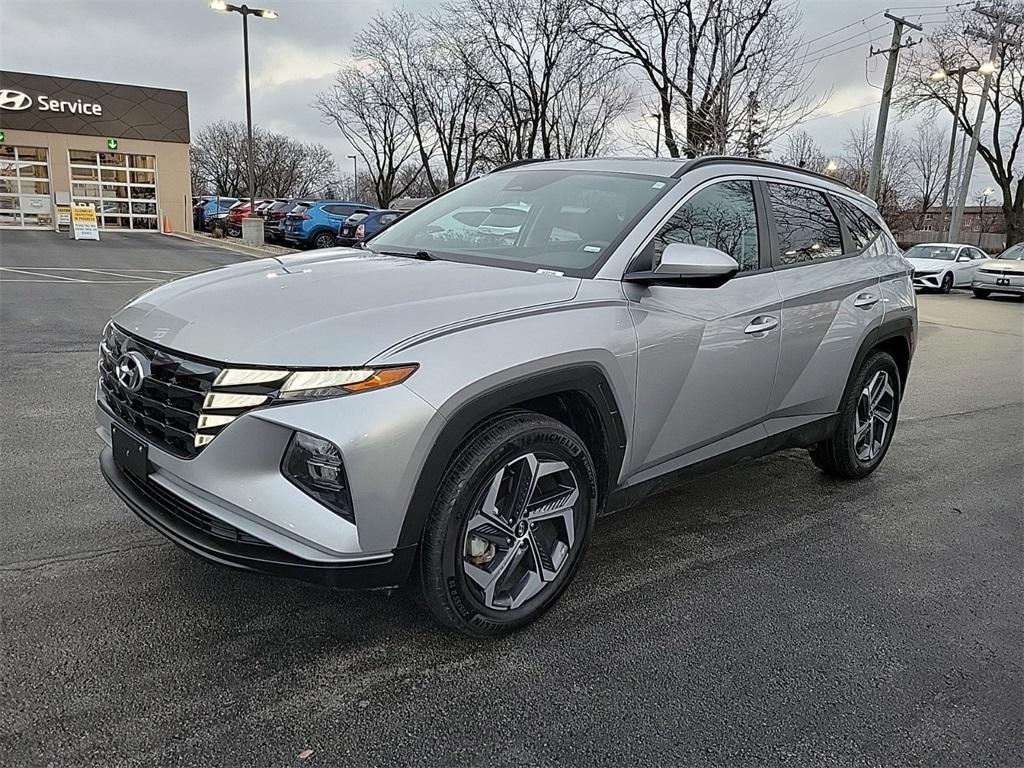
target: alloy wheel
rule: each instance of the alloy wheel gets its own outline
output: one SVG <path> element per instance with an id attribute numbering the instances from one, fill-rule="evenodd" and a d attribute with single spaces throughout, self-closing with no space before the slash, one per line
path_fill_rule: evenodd
<path id="1" fill-rule="evenodd" d="M 564 461 L 528 453 L 507 463 L 493 475 L 471 511 L 464 535 L 462 565 L 467 578 L 483 605 L 492 610 L 511 610 L 519 607 L 538 594 L 557 577 L 567 562 L 576 540 L 576 508 L 580 499 L 579 485 L 574 473 Z"/>
<path id="2" fill-rule="evenodd" d="M 854 450 L 858 458 L 865 463 L 875 459 L 882 450 L 889 436 L 896 403 L 896 396 L 887 371 L 879 370 L 871 378 L 859 397 L 856 409 L 854 431 Z"/>

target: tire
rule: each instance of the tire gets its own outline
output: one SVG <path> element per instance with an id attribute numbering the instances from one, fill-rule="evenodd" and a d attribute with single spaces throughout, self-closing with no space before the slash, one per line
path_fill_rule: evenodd
<path id="1" fill-rule="evenodd" d="M 943 294 L 946 294 L 950 293 L 954 285 L 954 278 L 952 274 L 947 272 L 943 277 L 938 291 Z"/>
<path id="2" fill-rule="evenodd" d="M 989 290 L 981 289 L 977 288 L 973 288 L 973 293 L 976 298 L 982 299 L 986 299 L 990 297 L 991 293 Z"/>
<path id="3" fill-rule="evenodd" d="M 867 476 L 878 467 L 890 446 L 897 422 L 902 389 L 899 370 L 893 358 L 886 352 L 878 351 L 869 355 L 858 372 L 840 408 L 837 425 L 832 436 L 812 447 L 810 451 L 814 464 L 826 474 L 845 479 L 859 479 Z M 869 385 L 874 390 L 884 378 L 880 399 L 873 411 L 867 407 L 878 392 L 868 393 Z M 881 440 L 876 440 L 877 430 L 882 430 Z M 858 428 L 871 425 L 859 432 Z"/>
<path id="4" fill-rule="evenodd" d="M 597 506 L 597 485 L 594 464 L 583 440 L 565 424 L 534 412 L 511 410 L 483 424 L 467 437 L 443 476 L 425 526 L 416 574 L 424 603 L 443 625 L 474 637 L 499 637 L 533 622 L 553 605 L 575 576 L 592 533 Z M 498 514 L 480 514 L 488 506 Z"/>
<path id="5" fill-rule="evenodd" d="M 310 247 L 314 249 L 329 248 L 335 246 L 335 240 L 333 235 L 328 231 L 321 231 L 312 236 L 310 240 Z"/>

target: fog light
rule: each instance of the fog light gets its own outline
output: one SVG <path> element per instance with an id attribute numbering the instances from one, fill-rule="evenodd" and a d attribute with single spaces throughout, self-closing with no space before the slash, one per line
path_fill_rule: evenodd
<path id="1" fill-rule="evenodd" d="M 303 432 L 294 432 L 281 463 L 281 473 L 302 491 L 350 522 L 355 522 L 350 493 L 340 450 L 331 442 Z"/>

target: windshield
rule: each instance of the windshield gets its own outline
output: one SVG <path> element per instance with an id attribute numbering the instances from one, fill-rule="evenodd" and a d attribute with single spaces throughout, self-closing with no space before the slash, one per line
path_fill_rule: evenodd
<path id="1" fill-rule="evenodd" d="M 667 179 L 637 175 L 536 168 L 490 174 L 464 185 L 405 215 L 367 243 L 371 251 L 415 254 L 424 250 L 432 257 L 534 271 L 541 268 L 575 276 L 590 276 L 602 264 L 616 244 L 673 182 Z"/>
<path id="2" fill-rule="evenodd" d="M 904 256 L 909 259 L 915 258 L 920 259 L 932 259 L 954 261 L 959 249 L 955 247 L 922 245 L 917 245 L 905 252 Z"/>
<path id="3" fill-rule="evenodd" d="M 1018 244 L 1009 248 L 1001 254 L 994 258 L 1005 260 L 1024 260 L 1024 243 Z"/>

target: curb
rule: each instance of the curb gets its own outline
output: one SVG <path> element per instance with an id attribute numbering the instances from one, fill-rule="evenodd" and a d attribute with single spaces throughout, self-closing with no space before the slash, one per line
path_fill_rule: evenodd
<path id="1" fill-rule="evenodd" d="M 254 258 L 265 258 L 297 253 L 295 249 L 285 249 L 275 252 L 238 243 L 229 242 L 224 239 L 215 238 L 179 232 L 167 232 L 166 235 L 193 242 L 218 247 Z"/>

